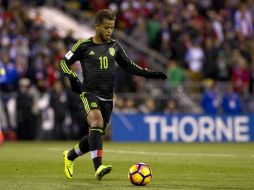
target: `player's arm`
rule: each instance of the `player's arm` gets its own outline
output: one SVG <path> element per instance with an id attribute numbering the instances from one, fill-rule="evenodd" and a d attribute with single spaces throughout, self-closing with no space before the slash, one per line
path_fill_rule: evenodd
<path id="1" fill-rule="evenodd" d="M 154 72 L 149 70 L 145 68 L 142 68 L 129 59 L 129 58 L 125 52 L 119 44 L 120 49 L 119 50 L 118 52 L 117 50 L 116 61 L 120 67 L 124 69 L 127 72 L 131 73 L 135 75 L 144 77 L 148 78 L 161 79 L 165 80 L 168 77 L 162 72 Z"/>
<path id="2" fill-rule="evenodd" d="M 71 70 L 70 66 L 76 62 L 79 58 L 81 51 L 82 48 L 81 41 L 78 41 L 72 48 L 64 57 L 60 62 L 60 67 L 64 74 L 69 80 L 71 85 L 71 89 L 75 92 L 81 94 L 83 90 L 83 86 L 81 82 L 78 78 L 76 73 L 72 70 Z"/>

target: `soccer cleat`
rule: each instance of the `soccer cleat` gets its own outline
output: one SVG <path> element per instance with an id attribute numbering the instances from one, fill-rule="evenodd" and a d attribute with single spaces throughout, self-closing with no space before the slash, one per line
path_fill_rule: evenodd
<path id="1" fill-rule="evenodd" d="M 72 179 L 73 173 L 73 161 L 72 161 L 67 158 L 68 152 L 69 151 L 65 151 L 63 152 L 64 162 L 64 166 L 65 172 L 67 179 Z"/>
<path id="2" fill-rule="evenodd" d="M 105 175 L 109 173 L 110 173 L 111 169 L 112 171 L 112 166 L 110 165 L 100 165 L 98 169 L 97 169 L 95 173 L 95 177 L 98 181 L 102 179 L 104 176 Z"/>

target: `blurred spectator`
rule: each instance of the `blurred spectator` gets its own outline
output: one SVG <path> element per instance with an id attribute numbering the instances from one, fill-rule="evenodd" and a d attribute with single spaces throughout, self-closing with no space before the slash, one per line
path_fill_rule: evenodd
<path id="1" fill-rule="evenodd" d="M 216 38 L 216 43 L 217 41 L 219 46 L 220 45 L 224 42 L 224 37 L 225 39 L 224 34 L 223 27 L 222 23 L 223 25 L 223 19 L 221 14 L 214 11 L 209 11 L 208 14 L 211 20 L 213 31 Z"/>
<path id="2" fill-rule="evenodd" d="M 138 111 L 136 107 L 136 104 L 134 99 L 132 98 L 127 98 L 125 102 L 125 105 L 123 109 L 121 110 L 125 113 L 129 113 L 131 114 L 133 113 L 137 113 Z"/>
<path id="3" fill-rule="evenodd" d="M 204 53 L 205 57 L 204 61 L 204 65 L 202 69 L 204 74 L 204 78 L 216 78 L 217 73 L 218 71 L 218 67 L 216 63 L 216 61 L 218 54 L 218 47 L 217 49 L 212 38 L 208 37 L 207 39 L 206 37 L 204 44 L 205 42 Z"/>
<path id="4" fill-rule="evenodd" d="M 88 134 L 89 130 L 88 130 L 89 128 L 85 118 L 85 116 L 83 112 L 81 112 L 79 107 L 80 99 L 79 95 L 73 92 L 68 88 L 66 92 L 67 92 L 68 106 L 68 114 L 71 118 L 71 124 L 68 126 L 66 126 L 67 129 L 66 138 L 71 139 L 75 138 L 76 139 L 81 139 L 84 135 Z"/>
<path id="5" fill-rule="evenodd" d="M 153 43 L 154 48 L 158 50 L 165 56 L 170 57 L 171 54 L 170 49 L 170 31 L 168 25 L 168 20 L 166 19 L 162 19 L 160 23 L 160 29 L 157 34 L 156 38 L 156 42 Z"/>
<path id="6" fill-rule="evenodd" d="M 153 113 L 157 111 L 156 109 L 156 105 L 154 99 L 150 98 L 146 98 L 148 99 L 145 99 L 143 103 L 139 106 L 139 110 L 143 113 Z"/>
<path id="7" fill-rule="evenodd" d="M 159 35 L 160 29 L 160 19 L 158 13 L 153 13 L 152 18 L 150 19 L 148 19 L 147 24 L 147 28 L 149 43 L 151 48 L 156 49 L 158 48 L 158 44 L 157 43 Z"/>
<path id="8" fill-rule="evenodd" d="M 69 9 L 76 11 L 75 10 L 81 9 L 81 3 L 79 1 L 75 0 L 70 0 L 65 3 Z"/>
<path id="9" fill-rule="evenodd" d="M 234 19 L 235 25 L 235 29 L 238 34 L 242 36 L 247 38 L 252 37 L 253 33 L 253 19 L 251 13 L 247 8 L 246 3 L 242 2 L 241 2 L 239 6 L 239 8 L 235 13 Z"/>
<path id="10" fill-rule="evenodd" d="M 3 83 L 2 81 L 2 87 L 3 91 L 12 91 L 16 89 L 18 80 L 18 73 L 14 63 L 11 61 L 9 55 L 5 52 L 4 51 L 1 55 L 0 62 L 2 62 L 4 70 L 5 70 L 6 79 Z"/>
<path id="11" fill-rule="evenodd" d="M 27 93 L 31 84 L 29 79 L 24 78 L 19 81 L 19 91 L 17 95 L 16 101 L 17 119 L 17 131 L 18 139 L 23 140 L 31 140 L 35 139 L 36 135 L 37 126 L 35 124 L 35 120 L 34 115 L 32 112 L 33 103 L 33 99 L 31 95 Z"/>
<path id="12" fill-rule="evenodd" d="M 0 61 L 0 90 L 2 85 L 1 84 L 5 83 L 7 79 L 6 76 L 6 71 L 3 63 Z"/>
<path id="13" fill-rule="evenodd" d="M 229 114 L 237 114 L 241 113 L 241 108 L 239 95 L 235 92 L 232 86 L 228 86 L 227 90 L 224 94 L 222 101 L 222 108 L 224 112 L 224 113 Z"/>
<path id="14" fill-rule="evenodd" d="M 217 73 L 212 73 L 216 76 L 215 78 L 219 81 L 229 81 L 231 77 L 231 68 L 227 59 L 226 60 L 225 53 L 223 52 L 218 52 L 218 55 L 216 60 L 215 61 L 215 65 L 214 65 L 212 70 Z M 212 76 L 214 75 L 210 75 L 210 78 L 214 78 Z"/>
<path id="15" fill-rule="evenodd" d="M 117 96 L 116 98 L 115 96 L 115 101 L 113 101 L 114 103 L 114 110 L 112 111 L 117 112 L 122 112 L 123 108 L 124 108 L 125 104 L 124 98 L 123 98 L 119 96 Z"/>
<path id="16" fill-rule="evenodd" d="M 0 130 L 7 129 L 8 127 L 8 123 L 6 113 L 4 107 L 4 105 L 1 99 L 0 100 Z"/>
<path id="17" fill-rule="evenodd" d="M 74 45 L 76 41 L 73 37 L 73 30 L 69 30 L 65 38 L 64 37 L 64 42 L 66 46 L 67 49 L 71 49 L 73 45 Z"/>
<path id="18" fill-rule="evenodd" d="M 188 65 L 188 67 L 192 73 L 201 73 L 201 69 L 202 70 L 205 57 L 205 55 L 203 49 L 198 41 L 194 41 L 187 50 L 185 59 Z"/>
<path id="19" fill-rule="evenodd" d="M 16 110 L 16 97 L 13 95 L 9 97 L 6 103 L 6 112 L 8 116 L 7 118 L 8 120 L 8 129 L 6 130 L 10 130 L 15 131 L 13 130 L 17 129 L 17 122 L 16 118 L 17 120 L 16 113 L 17 115 Z M 33 101 L 33 106 L 35 105 Z M 37 126 L 36 123 L 35 126 Z"/>
<path id="20" fill-rule="evenodd" d="M 41 140 L 47 140 L 54 139 L 53 132 L 54 126 L 55 124 L 54 111 L 50 105 L 50 95 L 48 92 L 42 91 L 38 100 L 38 107 L 40 111 L 41 115 L 41 123 L 39 131 L 37 138 Z"/>
<path id="21" fill-rule="evenodd" d="M 65 138 L 64 127 L 70 127 L 65 125 L 66 124 L 65 122 L 69 113 L 68 112 L 68 99 L 67 94 L 61 82 L 61 81 L 56 80 L 53 86 L 53 87 L 52 91 L 50 95 L 50 106 L 53 108 L 54 112 L 54 118 L 55 122 L 54 125 L 53 134 L 55 139 L 63 139 Z"/>
<path id="22" fill-rule="evenodd" d="M 137 21 L 137 25 L 136 26 L 133 30 L 130 36 L 131 37 L 136 41 L 137 41 L 146 47 L 149 45 L 148 40 L 148 36 L 146 30 L 145 20 L 143 18 L 139 18 Z"/>
<path id="23" fill-rule="evenodd" d="M 248 89 L 249 82 L 250 78 L 250 72 L 247 64 L 246 61 L 241 55 L 237 54 L 237 56 L 235 60 L 236 61 L 234 67 L 232 71 L 232 81 L 233 87 L 238 93 L 243 94 L 247 93 Z"/>
<path id="24" fill-rule="evenodd" d="M 218 113 L 219 103 L 219 96 L 217 92 L 215 86 L 216 88 L 214 81 L 210 80 L 206 80 L 205 83 L 206 89 L 202 96 L 202 100 L 201 103 L 203 110 L 206 114 L 214 114 Z"/>
<path id="25" fill-rule="evenodd" d="M 185 58 L 188 65 L 188 69 L 187 76 L 190 81 L 197 84 L 201 81 L 203 77 L 203 73 L 202 73 L 205 56 L 204 52 L 198 41 L 194 41 L 194 42 L 190 44 L 190 46 L 187 50 Z M 197 93 L 199 93 L 201 89 L 197 86 L 199 85 L 196 85 L 192 87 L 191 91 Z"/>
<path id="26" fill-rule="evenodd" d="M 28 42 L 26 38 L 24 38 L 18 37 L 12 44 L 10 48 L 10 59 L 16 62 L 20 59 L 23 59 L 24 61 L 24 66 L 22 67 L 27 67 L 28 65 L 27 66 L 28 62 L 28 59 L 30 52 L 28 45 Z"/>
<path id="27" fill-rule="evenodd" d="M 96 12 L 102 9 L 106 9 L 108 6 L 108 1 L 106 0 L 89 0 L 90 7 L 94 13 L 95 12 Z"/>
<path id="28" fill-rule="evenodd" d="M 167 74 L 168 78 L 167 81 L 168 79 L 167 86 L 170 88 L 175 88 L 180 85 L 182 85 L 185 79 L 185 75 L 184 70 L 180 67 L 176 61 L 176 60 L 171 59 L 171 61 L 170 59 L 167 65 Z"/>
<path id="29" fill-rule="evenodd" d="M 250 67 L 250 79 L 249 90 L 249 94 L 252 95 L 254 94 L 254 62 L 253 62 Z"/>
<path id="30" fill-rule="evenodd" d="M 166 102 L 166 106 L 163 111 L 163 112 L 167 114 L 174 114 L 178 113 L 177 106 L 177 104 L 175 100 L 171 98 Z"/>
<path id="31" fill-rule="evenodd" d="M 136 23 L 137 16 L 137 12 L 133 8 L 131 2 L 132 1 L 127 0 L 123 0 L 120 5 L 121 14 L 119 16 L 119 27 L 124 30 L 127 34 L 130 34 L 132 31 Z"/>

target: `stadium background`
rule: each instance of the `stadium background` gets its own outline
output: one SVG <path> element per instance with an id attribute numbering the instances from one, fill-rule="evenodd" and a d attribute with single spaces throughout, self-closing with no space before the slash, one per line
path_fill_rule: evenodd
<path id="1" fill-rule="evenodd" d="M 61 58 L 70 49 L 77 39 L 91 36 L 93 32 L 94 13 L 98 10 L 104 8 L 109 8 L 117 14 L 117 22 L 114 37 L 123 44 L 131 58 L 140 66 L 163 71 L 167 73 L 168 81 L 155 81 L 130 75 L 117 68 L 117 73 L 115 85 L 115 116 L 121 119 L 123 128 L 128 128 L 128 123 L 135 127 L 137 120 L 142 119 L 145 115 L 160 114 L 170 120 L 172 115 L 178 116 L 182 114 L 195 118 L 205 115 L 212 118 L 216 115 L 226 121 L 224 127 L 227 131 L 229 125 L 224 117 L 230 116 L 234 118 L 242 116 L 247 117 L 243 122 L 242 126 L 249 125 L 241 133 L 248 133 L 247 141 L 253 139 L 253 121 L 254 101 L 253 97 L 254 61 L 253 53 L 254 47 L 253 29 L 254 7 L 252 1 L 228 0 L 215 1 L 209 0 L 125 0 L 121 1 L 113 0 L 90 0 L 47 1 L 43 0 L 32 1 L 24 0 L 2 0 L 0 12 L 0 98 L 0 124 L 6 140 L 24 139 L 29 140 L 51 140 L 55 139 L 64 140 L 80 139 L 88 130 L 84 126 L 84 118 L 77 108 L 79 96 L 70 91 L 68 82 L 60 71 L 58 64 Z M 78 62 L 72 67 L 82 80 Z M 124 114 L 137 115 L 141 116 L 136 120 Z M 188 126 L 194 128 L 187 122 L 185 135 L 188 136 Z M 206 134 L 206 141 L 215 141 Z M 111 139 L 111 130 L 106 138 Z"/>
<path id="2" fill-rule="evenodd" d="M 127 173 L 131 165 L 138 162 L 146 162 L 153 170 L 153 181 L 146 189 L 154 190 L 177 189 L 207 190 L 212 189 L 254 189 L 254 150 L 253 145 L 254 135 L 253 64 L 253 32 L 254 4 L 252 0 L 115 0 L 0 0 L 0 177 L 0 189 L 13 190 L 86 189 L 125 190 L 137 189 L 127 180 Z M 131 58 L 143 67 L 167 72 L 169 80 L 165 81 L 148 80 L 130 75 L 118 68 L 115 93 L 115 106 L 110 129 L 103 146 L 103 162 L 113 165 L 113 171 L 100 182 L 95 181 L 90 154 L 85 155 L 75 161 L 75 175 L 72 180 L 66 180 L 63 165 L 62 152 L 73 147 L 87 131 L 82 113 L 76 108 L 80 97 L 69 90 L 69 84 L 58 67 L 59 61 L 75 42 L 77 38 L 85 38 L 94 34 L 94 13 L 101 8 L 109 8 L 117 13 L 118 18 L 114 38 L 121 42 Z M 78 63 L 71 68 L 78 72 L 78 76 L 82 79 Z M 6 138 L 2 145 L 1 139 L 2 130 Z"/>

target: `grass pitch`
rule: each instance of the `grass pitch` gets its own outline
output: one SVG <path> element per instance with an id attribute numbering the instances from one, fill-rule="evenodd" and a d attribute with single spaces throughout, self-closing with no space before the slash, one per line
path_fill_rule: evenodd
<path id="1" fill-rule="evenodd" d="M 74 176 L 72 180 L 65 179 L 63 164 L 62 152 L 74 146 L 76 142 L 21 142 L 11 143 L 5 142 L 0 148 L 0 190 L 79 190 L 90 189 L 117 190 L 146 189 L 154 190 L 179 189 L 254 189 L 254 144 L 178 144 L 156 143 L 152 144 L 128 143 L 104 143 L 104 163 L 113 165 L 113 169 L 111 173 L 103 178 L 103 180 L 99 182 L 94 179 L 94 173 L 91 160 L 89 154 L 79 158 L 75 161 L 74 172 Z M 135 187 L 127 180 L 127 173 L 130 166 L 138 162 L 146 162 L 151 168 L 153 172 L 153 179 L 152 183 L 145 187 Z"/>

